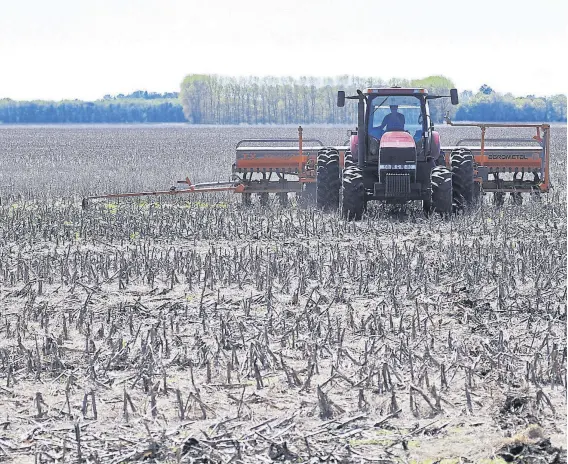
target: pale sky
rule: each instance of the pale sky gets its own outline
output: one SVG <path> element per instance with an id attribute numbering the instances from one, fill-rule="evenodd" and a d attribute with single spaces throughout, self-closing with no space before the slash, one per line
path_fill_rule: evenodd
<path id="1" fill-rule="evenodd" d="M 520 95 L 568 93 L 568 0 L 562 0 L 326 0 L 285 0 L 277 2 L 266 0 L 0 0 L 0 96 L 16 99 L 97 99 L 106 94 L 128 93 L 139 89 L 158 92 L 177 91 L 184 76 L 193 72 L 241 76 L 251 75 L 332 76 L 347 74 L 365 76 L 418 78 L 439 73 L 452 78 L 459 90 L 476 89 L 485 82 L 496 90 Z"/>

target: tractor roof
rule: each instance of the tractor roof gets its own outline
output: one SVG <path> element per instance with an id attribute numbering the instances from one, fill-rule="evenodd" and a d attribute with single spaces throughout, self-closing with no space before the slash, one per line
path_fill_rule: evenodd
<path id="1" fill-rule="evenodd" d="M 376 87 L 372 87 L 365 90 L 365 94 L 370 94 L 382 96 L 410 96 L 420 94 L 427 95 L 429 90 L 422 88 L 408 88 L 394 87 L 380 88 Z"/>
<path id="2" fill-rule="evenodd" d="M 419 109 L 418 103 L 417 101 L 417 105 L 395 105 L 400 109 Z M 375 104 L 375 108 L 387 108 L 391 106 L 391 103 L 388 103 L 390 104 L 380 106 L 376 105 Z"/>

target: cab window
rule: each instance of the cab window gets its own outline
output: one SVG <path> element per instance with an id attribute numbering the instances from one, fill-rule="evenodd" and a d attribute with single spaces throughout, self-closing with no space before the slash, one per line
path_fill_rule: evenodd
<path id="1" fill-rule="evenodd" d="M 423 120 L 421 107 L 419 99 L 414 97 L 390 96 L 378 96 L 371 101 L 372 115 L 369 119 L 369 134 L 379 140 L 385 132 L 391 130 L 403 130 L 411 134 L 416 142 L 421 139 L 423 131 Z"/>

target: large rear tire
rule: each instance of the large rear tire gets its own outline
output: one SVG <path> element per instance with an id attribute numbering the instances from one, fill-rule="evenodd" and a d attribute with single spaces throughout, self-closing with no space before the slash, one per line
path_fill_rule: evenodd
<path id="1" fill-rule="evenodd" d="M 453 199 L 455 207 L 458 211 L 462 210 L 473 205 L 476 198 L 474 186 L 474 159 L 470 150 L 466 149 L 458 149 L 452 151 L 450 158 L 451 165 L 452 179 Z"/>
<path id="2" fill-rule="evenodd" d="M 365 190 L 362 170 L 358 167 L 353 165 L 343 170 L 342 187 L 342 216 L 348 220 L 361 220 L 366 207 Z"/>
<path id="3" fill-rule="evenodd" d="M 452 173 L 448 168 L 441 166 L 437 166 L 432 169 L 431 174 L 431 209 L 435 212 L 439 213 L 443 215 L 448 215 L 452 213 L 454 208 L 453 199 Z"/>
<path id="4" fill-rule="evenodd" d="M 339 199 L 341 184 L 340 180 L 339 157 L 338 151 L 334 149 L 323 149 L 318 152 L 317 163 L 316 192 L 316 201 L 318 209 L 327 210 L 335 210 L 339 205 Z"/>

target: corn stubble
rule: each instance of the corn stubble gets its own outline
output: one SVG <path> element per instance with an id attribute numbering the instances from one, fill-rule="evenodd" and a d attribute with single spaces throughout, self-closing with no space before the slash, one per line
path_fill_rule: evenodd
<path id="1" fill-rule="evenodd" d="M 501 440 L 534 423 L 548 436 L 562 434 L 566 416 L 566 133 L 564 126 L 553 131 L 552 192 L 540 199 L 525 199 L 525 205 L 492 206 L 487 199 L 477 210 L 448 220 L 424 217 L 412 208 L 403 215 L 377 206 L 359 223 L 345 222 L 336 214 L 295 207 L 244 207 L 231 195 L 100 203 L 82 211 L 77 196 L 87 192 L 151 187 L 145 182 L 164 181 L 165 171 L 152 170 L 151 146 L 137 158 L 127 156 L 134 134 L 172 148 L 191 133 L 186 146 L 168 155 L 178 166 L 203 164 L 203 160 L 185 159 L 212 143 L 197 129 L 101 129 L 115 151 L 93 150 L 88 142 L 104 140 L 91 132 L 47 133 L 56 145 L 63 139 L 91 151 L 87 169 L 64 169 L 78 153 L 69 148 L 49 162 L 62 173 L 58 180 L 50 179 L 49 195 L 36 188 L 48 181 L 38 168 L 56 151 L 37 146 L 2 179 L 4 196 L 0 210 L 0 459 L 35 456 L 36 462 L 253 462 L 283 461 L 302 462 L 397 462 L 418 456 L 436 457 L 432 448 L 439 439 L 439 457 L 491 458 Z M 218 164 L 229 166 L 235 139 L 266 134 L 262 128 L 216 128 L 219 137 L 200 179 L 222 178 Z M 25 149 L 21 130 L 3 128 L 0 134 L 16 151 Z M 313 135 L 340 144 L 344 131 L 332 128 L 309 128 Z M 457 433 L 475 435 L 455 450 L 443 440 Z M 270 135 L 293 136 L 294 128 L 270 128 Z M 115 172 L 131 173 L 129 180 L 118 184 Z M 466 137 L 447 129 L 443 137 Z M 75 187 L 77 198 L 65 197 Z"/>

